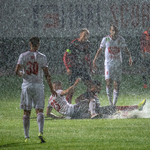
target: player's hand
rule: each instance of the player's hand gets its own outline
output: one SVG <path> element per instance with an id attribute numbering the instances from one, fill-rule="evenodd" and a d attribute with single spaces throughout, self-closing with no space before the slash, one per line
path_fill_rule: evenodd
<path id="1" fill-rule="evenodd" d="M 53 90 L 51 91 L 52 93 L 52 95 L 57 97 L 57 93 Z"/>
<path id="2" fill-rule="evenodd" d="M 69 69 L 67 69 L 67 74 L 70 75 L 72 74 L 72 71 Z"/>
<path id="3" fill-rule="evenodd" d="M 130 56 L 129 61 L 129 65 L 132 66 L 132 58 Z"/>

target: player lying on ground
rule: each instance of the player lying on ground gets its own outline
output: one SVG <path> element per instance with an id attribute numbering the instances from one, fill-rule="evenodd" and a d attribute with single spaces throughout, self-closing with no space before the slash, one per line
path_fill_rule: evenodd
<path id="1" fill-rule="evenodd" d="M 53 82 L 53 87 L 55 90 L 57 94 L 57 96 L 55 96 L 51 95 L 49 101 L 47 109 L 47 114 L 48 116 L 50 112 L 51 114 L 50 110 L 52 110 L 52 107 L 58 112 L 68 118 L 74 119 L 78 119 L 89 118 L 93 116 L 95 116 L 95 107 L 93 110 L 93 99 L 83 100 L 83 101 L 76 104 L 75 105 L 69 104 L 67 100 L 65 95 L 72 91 L 79 82 L 80 80 L 80 78 L 78 78 L 73 85 L 66 90 L 63 90 L 62 83 L 59 81 L 57 81 Z M 90 108 L 90 112 L 89 114 L 89 110 Z"/>
<path id="2" fill-rule="evenodd" d="M 101 83 L 98 81 L 94 81 L 93 83 L 93 87 L 88 91 L 82 94 L 78 97 L 75 100 L 76 103 L 78 103 L 86 99 L 90 99 L 88 100 L 92 99 L 96 101 L 93 101 L 93 103 L 95 106 L 95 113 L 96 115 L 99 114 L 112 115 L 118 111 L 130 111 L 138 109 L 138 110 L 142 110 L 144 105 L 145 105 L 146 101 L 146 99 L 145 99 L 137 105 L 125 106 L 105 106 L 101 107 L 100 105 L 100 101 L 97 96 L 97 95 L 95 94 L 100 93 L 101 87 Z"/>
<path id="3" fill-rule="evenodd" d="M 101 87 L 101 83 L 98 81 L 94 81 L 93 83 L 93 87 L 88 91 L 84 93 L 74 100 L 78 104 L 74 105 L 72 105 L 76 107 L 76 105 L 79 106 L 81 110 L 83 108 L 82 112 L 80 109 L 80 117 L 72 117 L 70 118 L 76 119 L 80 118 L 81 119 L 90 118 L 94 118 L 101 117 L 103 114 L 108 115 L 112 115 L 118 111 L 130 111 L 138 109 L 138 110 L 142 110 L 144 105 L 146 102 L 145 98 L 141 103 L 137 104 L 139 105 L 125 106 L 106 106 L 102 107 L 100 106 L 100 102 L 96 94 L 96 93 L 100 93 Z M 47 109 L 47 115 L 53 118 L 57 118 L 57 116 L 53 117 L 53 114 L 51 114 L 52 108 L 53 108 L 61 114 L 66 116 L 66 113 L 62 113 L 60 110 L 60 104 L 58 103 L 62 103 L 66 104 L 61 107 L 63 107 L 63 110 L 65 110 L 65 105 L 68 103 L 64 97 L 63 100 L 59 99 L 59 100 L 60 101 L 52 99 L 55 97 L 51 96 L 50 97 L 50 98 Z M 54 81 L 53 88 L 57 90 L 56 86 Z M 89 106 L 88 105 L 87 100 L 90 101 Z M 58 89 L 62 89 L 62 87 L 58 87 Z M 58 83 L 61 84 L 61 82 Z M 86 104 L 85 106 L 83 105 Z M 55 91 L 57 92 L 59 91 Z"/>

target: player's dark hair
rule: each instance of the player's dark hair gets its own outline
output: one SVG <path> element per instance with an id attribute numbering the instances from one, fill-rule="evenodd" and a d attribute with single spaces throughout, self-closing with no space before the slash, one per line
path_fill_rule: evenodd
<path id="1" fill-rule="evenodd" d="M 55 86 L 60 86 L 62 84 L 61 81 L 53 81 L 52 85 L 53 84 L 57 85 Z"/>
<path id="2" fill-rule="evenodd" d="M 80 33 L 87 32 L 85 33 L 89 34 L 89 30 L 85 28 L 84 28 L 80 31 Z"/>
<path id="3" fill-rule="evenodd" d="M 97 80 L 95 80 L 94 79 L 93 84 L 96 85 L 100 86 L 101 84 L 101 82 Z"/>
<path id="4" fill-rule="evenodd" d="M 115 31 L 119 31 L 117 26 L 113 24 L 111 25 L 110 26 L 110 30 L 111 28 L 112 27 L 113 27 Z"/>
<path id="5" fill-rule="evenodd" d="M 29 41 L 32 45 L 34 47 L 38 46 L 38 45 L 40 41 L 41 40 L 37 37 L 32 37 Z"/>

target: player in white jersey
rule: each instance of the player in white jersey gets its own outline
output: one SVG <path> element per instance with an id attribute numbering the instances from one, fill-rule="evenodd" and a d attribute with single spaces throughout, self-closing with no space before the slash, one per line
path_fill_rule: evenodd
<path id="1" fill-rule="evenodd" d="M 129 51 L 125 42 L 124 38 L 118 35 L 118 29 L 116 26 L 112 25 L 111 24 L 110 31 L 110 35 L 103 38 L 102 41 L 93 61 L 93 66 L 96 70 L 97 69 L 96 62 L 97 57 L 100 55 L 101 51 L 105 48 L 105 64 L 104 62 L 105 70 L 105 78 L 107 86 L 106 85 L 106 90 L 110 106 L 111 105 L 116 105 L 119 94 L 119 88 L 122 75 L 122 50 L 124 50 L 129 57 L 129 63 L 130 67 L 132 64 L 132 60 L 131 55 Z M 113 80 L 114 82 L 113 99 L 113 103 L 112 100 L 112 91 L 111 91 Z"/>
<path id="2" fill-rule="evenodd" d="M 21 54 L 18 61 L 15 72 L 18 76 L 23 78 L 22 88 L 21 99 L 20 108 L 24 110 L 23 122 L 25 137 L 25 142 L 27 142 L 29 138 L 30 117 L 32 106 L 33 105 L 36 110 L 37 116 L 37 121 L 39 129 L 39 133 L 38 136 L 41 141 L 41 143 L 45 143 L 45 140 L 43 136 L 44 118 L 43 110 L 44 108 L 44 94 L 43 75 L 43 71 L 45 75 L 45 77 L 53 95 L 57 95 L 57 94 L 53 89 L 51 82 L 51 77 L 48 71 L 47 59 L 45 55 L 39 52 L 38 53 L 39 43 L 40 41 L 38 37 L 32 37 L 29 43 L 31 50 Z"/>
<path id="3" fill-rule="evenodd" d="M 51 95 L 48 103 L 47 110 L 47 117 L 49 113 L 51 113 L 52 108 L 53 108 L 58 112 L 66 117 L 70 119 L 83 119 L 92 117 L 91 118 L 93 119 L 99 115 L 100 114 L 95 114 L 95 105 L 94 107 L 95 100 L 93 98 L 91 99 L 86 100 L 86 99 L 81 102 L 78 103 L 74 105 L 68 103 L 68 102 L 65 95 L 72 91 L 77 84 L 79 83 L 80 79 L 81 78 L 78 78 L 73 85 L 66 90 L 63 90 L 62 83 L 59 81 L 57 81 L 53 82 L 53 89 L 55 89 L 57 93 L 57 96 L 53 96 Z"/>

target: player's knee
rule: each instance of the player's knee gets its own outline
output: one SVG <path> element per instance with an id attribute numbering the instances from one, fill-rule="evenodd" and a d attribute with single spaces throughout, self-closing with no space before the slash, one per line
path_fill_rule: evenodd
<path id="1" fill-rule="evenodd" d="M 36 109 L 36 114 L 41 113 L 43 113 L 43 109 Z"/>
<path id="2" fill-rule="evenodd" d="M 31 112 L 31 110 L 24 110 L 24 115 L 29 116 L 30 116 Z"/>

